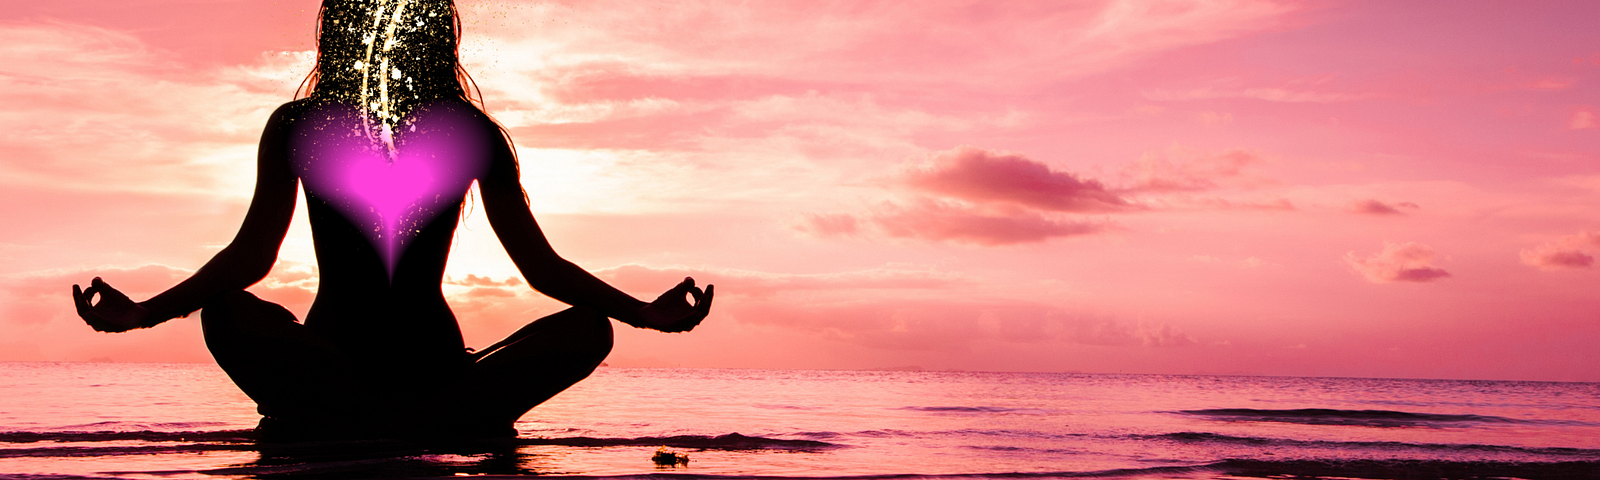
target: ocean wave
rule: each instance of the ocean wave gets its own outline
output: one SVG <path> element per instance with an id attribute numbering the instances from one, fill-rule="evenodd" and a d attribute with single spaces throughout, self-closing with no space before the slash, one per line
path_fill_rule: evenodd
<path id="1" fill-rule="evenodd" d="M 958 437 L 986 437 L 1010 439 L 1026 442 L 1033 442 L 1043 440 L 1056 440 L 1091 436 L 1085 433 L 1057 433 L 1035 430 L 1007 429 L 982 429 L 968 428 L 951 430 L 924 430 L 914 431 L 894 429 L 880 429 L 849 432 L 817 431 L 807 431 L 791 433 L 785 435 L 819 439 L 827 439 L 856 437 L 869 438 L 935 438 Z"/>
<path id="2" fill-rule="evenodd" d="M 47 447 L 0 448 L 0 458 L 115 456 L 161 454 L 224 450 L 259 450 L 291 454 L 303 447 L 346 449 L 411 449 L 433 445 L 426 442 L 382 440 L 362 440 L 276 444 L 258 444 L 252 430 L 230 430 L 205 432 L 108 431 L 90 432 L 0 432 L 0 443 L 21 444 L 52 443 Z M 583 437 L 525 438 L 472 440 L 465 444 L 492 446 L 647 447 L 666 446 L 676 448 L 706 450 L 774 450 L 807 451 L 836 448 L 842 445 L 814 440 L 780 439 L 748 436 L 736 433 L 717 436 L 691 435 L 625 438 Z M 129 441 L 150 443 L 145 445 L 96 445 L 96 443 Z M 447 442 L 454 448 L 464 442 Z"/>
<path id="3" fill-rule="evenodd" d="M 873 429 L 854 432 L 846 434 L 847 435 L 875 438 L 904 437 L 915 437 L 919 435 L 918 432 L 895 429 Z"/>
<path id="4" fill-rule="evenodd" d="M 778 410 L 818 410 L 822 407 L 802 405 L 763 404 L 752 404 L 751 407 Z"/>
<path id="5" fill-rule="evenodd" d="M 1176 441 L 1187 443 L 1208 443 L 1240 445 L 1281 449 L 1304 448 L 1364 449 L 1392 452 L 1405 449 L 1440 452 L 1456 452 L 1503 453 L 1575 458 L 1600 461 L 1600 449 L 1589 449 L 1558 447 L 1519 447 L 1499 445 L 1420 443 L 1389 441 L 1346 441 L 1304 440 L 1235 436 L 1204 432 L 1177 432 L 1155 435 L 1128 435 L 1126 438 Z"/>
<path id="6" fill-rule="evenodd" d="M 966 413 L 993 413 L 1035 415 L 1045 415 L 1053 413 L 1052 410 L 1033 408 L 1019 408 L 984 406 L 907 406 L 895 408 L 899 410 L 906 410 L 937 413 L 953 413 L 957 414 Z"/>
<path id="7" fill-rule="evenodd" d="M 1600 478 L 1600 461 L 1527 462 L 1455 461 L 1427 460 L 1295 460 L 1281 461 L 1259 460 L 1227 460 L 1207 466 L 1229 475 L 1252 477 L 1308 477 L 1312 478 L 1331 477 L 1381 479 L 1411 479 L 1415 478 L 1452 479 L 1517 478 L 1527 480 L 1584 480 Z"/>
<path id="8" fill-rule="evenodd" d="M 1527 480 L 1572 480 L 1600 478 L 1600 462 L 1500 462 L 1412 460 L 1292 460 L 1285 461 L 1229 459 L 1207 464 L 1085 471 L 1015 472 L 939 474 L 910 473 L 828 476 L 715 475 L 682 472 L 580 477 L 601 480 L 715 480 L 740 479 L 773 480 L 853 480 L 946 479 L 954 480 L 1084 478 L 1178 478 L 1197 479 L 1221 476 L 1267 478 L 1457 479 L 1512 478 Z M 106 472 L 161 474 L 190 473 L 261 476 L 338 474 L 342 477 L 365 478 L 364 473 L 396 474 L 414 477 L 420 475 L 442 476 L 483 474 L 494 475 L 546 475 L 567 473 L 543 471 L 508 466 L 494 467 L 446 462 L 429 462 L 422 458 L 410 457 L 379 460 L 329 462 L 325 464 L 245 465 L 193 472 Z"/>
<path id="9" fill-rule="evenodd" d="M 1208 417 L 1221 420 L 1275 422 L 1317 425 L 1347 425 L 1381 427 L 1428 427 L 1451 426 L 1472 423 L 1505 423 L 1583 425 L 1592 425 L 1586 422 L 1547 420 L 1522 420 L 1496 416 L 1469 414 L 1437 414 L 1382 410 L 1347 410 L 1314 408 L 1305 409 L 1274 410 L 1239 408 L 1187 410 L 1175 412 L 1181 414 Z"/>
<path id="10" fill-rule="evenodd" d="M 201 421 L 189 422 L 138 422 L 116 421 L 107 421 L 83 424 L 67 425 L 49 428 L 50 431 L 122 431 L 126 432 L 137 431 L 192 431 L 209 427 L 217 427 L 229 425 L 222 422 Z"/>
<path id="11" fill-rule="evenodd" d="M 510 472 L 485 471 L 457 472 L 429 468 L 424 473 L 436 476 L 500 475 L 535 476 L 561 475 L 570 478 L 601 480 L 724 480 L 742 479 L 763 480 L 862 480 L 939 479 L 966 480 L 997 479 L 1103 478 L 1146 478 L 1153 475 L 1162 478 L 1207 478 L 1199 475 L 1218 472 L 1213 467 L 1202 466 L 1198 467 L 1158 467 L 1080 472 L 1023 472 L 932 474 L 914 473 L 832 476 L 727 475 L 703 474 L 680 472 L 601 476 L 569 475 L 564 472 L 548 472 L 529 470 Z M 156 472 L 157 474 L 202 473 L 212 475 L 251 475 L 260 476 L 338 474 L 350 478 L 349 465 L 341 465 L 336 469 L 316 469 L 312 466 L 299 466 L 286 468 L 279 466 L 256 468 L 250 466 L 193 472 Z M 406 471 L 400 475 L 416 479 L 418 471 Z M 1555 480 L 1557 479 L 1531 478 L 1530 480 Z M 137 473 L 133 472 L 111 472 L 116 473 Z M 396 471 L 391 467 L 388 472 Z"/>
<path id="12" fill-rule="evenodd" d="M 102 431 L 24 431 L 0 432 L 0 443 L 69 442 L 99 442 L 122 441 L 166 442 L 253 442 L 256 438 L 253 430 L 187 431 L 138 431 L 104 430 Z"/>
<path id="13" fill-rule="evenodd" d="M 226 450 L 251 450 L 250 445 L 244 444 L 182 444 L 176 445 L 99 446 L 66 446 L 27 448 L 10 448 L 0 449 L 0 458 L 32 458 L 109 457 L 190 453 Z"/>
<path id="14" fill-rule="evenodd" d="M 662 446 L 681 448 L 715 450 L 814 450 L 840 447 L 840 445 L 822 441 L 810 440 L 777 439 L 747 436 L 735 433 L 718 436 L 685 435 L 661 437 L 613 438 L 573 437 L 536 439 L 528 438 L 518 438 L 513 441 L 521 445 L 545 445 L 587 447 L 639 446 L 657 447 Z"/>
<path id="15" fill-rule="evenodd" d="M 973 450 L 996 452 L 1003 452 L 1008 454 L 1043 455 L 1090 455 L 1096 453 L 1090 450 L 1079 448 L 1043 448 L 1032 446 L 990 445 L 964 445 L 962 448 Z"/>
<path id="16" fill-rule="evenodd" d="M 995 413 L 1014 412 L 1019 409 L 1000 407 L 971 406 L 905 406 L 898 409 L 931 412 L 979 413 Z"/>

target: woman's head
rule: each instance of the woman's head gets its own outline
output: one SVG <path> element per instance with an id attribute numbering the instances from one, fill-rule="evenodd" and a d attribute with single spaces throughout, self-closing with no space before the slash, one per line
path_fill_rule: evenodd
<path id="1" fill-rule="evenodd" d="M 460 27 L 453 2 L 449 0 L 324 0 L 319 19 L 317 67 L 308 80 L 313 95 L 361 104 L 375 119 L 392 126 L 421 101 L 440 98 L 462 98 L 466 96 L 464 84 L 470 81 L 460 67 L 458 53 Z"/>

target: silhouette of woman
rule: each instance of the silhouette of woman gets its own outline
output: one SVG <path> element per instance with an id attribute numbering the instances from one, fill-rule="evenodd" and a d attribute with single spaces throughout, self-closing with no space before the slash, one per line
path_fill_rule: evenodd
<path id="1" fill-rule="evenodd" d="M 470 81 L 458 62 L 459 22 L 451 0 L 325 0 L 319 15 L 317 66 L 306 82 L 308 96 L 279 107 L 268 120 L 259 146 L 257 180 L 253 199 L 237 236 L 191 277 L 151 299 L 136 303 L 97 277 L 87 289 L 72 287 L 78 314 L 97 331 L 117 332 L 150 327 L 201 309 L 205 342 L 220 366 L 257 405 L 263 418 L 258 429 L 263 439 L 422 436 L 516 436 L 512 423 L 532 408 L 588 376 L 613 348 L 609 317 L 638 328 L 680 333 L 694 328 L 709 312 L 714 289 L 699 290 L 689 278 L 647 304 L 604 283 L 554 252 L 530 212 L 508 135 L 467 96 Z M 465 348 L 458 323 L 442 295 L 441 278 L 467 189 L 474 180 L 479 184 L 484 209 L 497 237 L 532 288 L 573 307 L 530 323 L 503 340 L 477 352 Z M 303 185 L 320 274 L 318 293 L 302 325 L 284 308 L 243 291 L 269 274 L 295 210 L 297 182 Z"/>

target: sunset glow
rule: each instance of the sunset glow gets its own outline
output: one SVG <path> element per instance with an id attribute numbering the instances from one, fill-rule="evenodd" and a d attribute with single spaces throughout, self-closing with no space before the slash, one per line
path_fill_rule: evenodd
<path id="1" fill-rule="evenodd" d="M 533 213 L 559 253 L 636 297 L 649 300 L 687 275 L 719 292 L 710 317 L 692 333 L 667 335 L 618 326 L 612 366 L 653 366 L 1232 374 L 1600 381 L 1600 118 L 1600 4 L 1589 2 L 1344 2 L 1247 0 L 1027 2 L 462 2 L 462 58 L 492 116 L 512 132 Z M 72 1 L 17 3 L 0 14 L 0 216 L 0 360 L 210 362 L 195 317 L 116 336 L 94 332 L 72 313 L 70 286 L 100 276 L 140 301 L 185 278 L 233 238 L 251 196 L 257 139 L 269 114 L 293 95 L 315 62 L 316 0 Z M 443 287 L 471 346 L 484 346 L 562 305 L 529 289 L 498 243 L 477 201 L 470 199 Z M 317 288 L 316 268 L 303 200 L 272 275 L 250 290 L 303 316 Z"/>

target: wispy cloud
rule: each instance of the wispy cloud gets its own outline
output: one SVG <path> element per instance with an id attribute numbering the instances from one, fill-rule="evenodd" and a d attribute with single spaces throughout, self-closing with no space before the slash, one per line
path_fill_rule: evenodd
<path id="1" fill-rule="evenodd" d="M 178 64 L 169 54 L 147 48 L 138 38 L 123 33 L 94 27 L 53 23 L 0 26 L 0 101 L 7 105 L 0 113 L 0 146 L 9 151 L 0 164 L 4 182 L 131 191 L 184 191 L 236 196 L 253 176 L 253 145 L 268 114 L 292 92 L 281 77 L 285 70 L 309 68 L 303 57 L 264 55 L 256 66 L 197 69 Z M 139 182 L 119 181 L 139 177 Z"/>
<path id="2" fill-rule="evenodd" d="M 873 220 L 888 236 L 895 237 L 958 242 L 992 246 L 1045 241 L 1052 238 L 1092 234 L 1106 230 L 1108 226 L 1102 222 L 1060 219 L 1033 211 L 1018 209 L 1005 209 L 997 211 L 983 211 L 945 202 L 919 202 L 908 206 L 890 206 L 874 214 Z"/>
<path id="3" fill-rule="evenodd" d="M 931 165 L 912 169 L 904 175 L 905 183 L 918 190 L 978 203 L 1002 202 L 1039 210 L 1081 213 L 1124 211 L 1138 208 L 1135 204 L 1108 189 L 1099 181 L 1080 177 L 1071 173 L 1052 169 L 1044 164 L 1013 153 L 997 152 L 966 146 L 936 154 Z"/>
<path id="4" fill-rule="evenodd" d="M 1568 121 L 1568 128 L 1572 130 L 1580 130 L 1600 128 L 1600 116 L 1598 116 L 1589 108 L 1585 107 L 1573 112 Z"/>
<path id="5" fill-rule="evenodd" d="M 1366 199 L 1351 203 L 1348 209 L 1351 213 L 1379 216 L 1384 216 L 1404 215 L 1406 214 L 1398 208 L 1416 209 L 1421 208 L 1417 204 L 1410 202 L 1399 202 L 1391 204 L 1372 199 Z"/>
<path id="6" fill-rule="evenodd" d="M 1163 348 L 1184 347 L 1198 344 L 1195 338 L 1176 325 L 1150 322 L 1129 322 L 1121 320 L 1070 314 L 1055 308 L 1028 302 L 945 299 L 863 299 L 858 301 L 798 302 L 775 301 L 742 303 L 730 307 L 730 314 L 751 325 L 770 326 L 808 333 L 840 342 L 890 350 L 908 350 L 960 352 L 981 344 L 1074 344 L 1129 348 Z"/>
<path id="7" fill-rule="evenodd" d="M 1593 250 L 1600 246 L 1600 235 L 1584 231 L 1576 234 L 1563 236 L 1554 241 L 1529 249 L 1520 250 L 1520 257 L 1522 264 L 1546 270 L 1589 268 L 1596 259 L 1585 250 Z"/>
<path id="8" fill-rule="evenodd" d="M 1245 170 L 1250 166 L 1264 163 L 1266 159 L 1258 152 L 1240 149 L 1233 149 L 1217 153 L 1198 152 L 1174 148 L 1164 152 L 1148 152 L 1135 161 L 1122 168 L 1121 174 L 1127 181 L 1126 191 L 1144 193 L 1187 192 L 1211 190 L 1225 186 L 1250 187 L 1270 182 L 1266 179 L 1248 174 Z"/>
<path id="9" fill-rule="evenodd" d="M 747 295 L 764 296 L 785 292 L 827 290 L 935 289 L 945 289 L 969 283 L 968 279 L 949 273 L 920 270 L 878 269 L 832 273 L 810 274 L 775 273 L 721 268 L 657 267 L 634 264 L 628 264 L 594 271 L 596 275 L 625 289 L 646 292 L 666 289 L 689 277 L 695 278 L 698 285 L 717 284 L 722 291 L 732 295 Z"/>
<path id="10" fill-rule="evenodd" d="M 924 199 L 907 204 L 886 203 L 861 216 L 849 214 L 807 214 L 794 228 L 821 237 L 854 235 L 868 232 L 892 238 L 903 238 L 993 246 L 1043 242 L 1054 238 L 1096 234 L 1111 228 L 1109 223 L 1102 221 L 1076 220 L 1022 208 L 977 208 L 959 203 Z"/>
<path id="11" fill-rule="evenodd" d="M 1377 283 L 1392 283 L 1396 282 L 1425 283 L 1449 277 L 1450 273 L 1436 265 L 1441 256 L 1430 246 L 1413 242 L 1400 243 L 1385 242 L 1383 250 L 1371 256 L 1361 257 L 1354 252 L 1347 253 L 1344 258 L 1347 263 L 1370 282 Z"/>
<path id="12" fill-rule="evenodd" d="M 1283 88 L 1245 88 L 1233 89 L 1204 87 L 1185 91 L 1151 90 L 1144 93 L 1145 98 L 1158 101 L 1189 101 L 1232 98 L 1291 103 L 1321 103 L 1354 101 L 1372 98 L 1372 95 L 1340 92 L 1324 92 Z"/>

